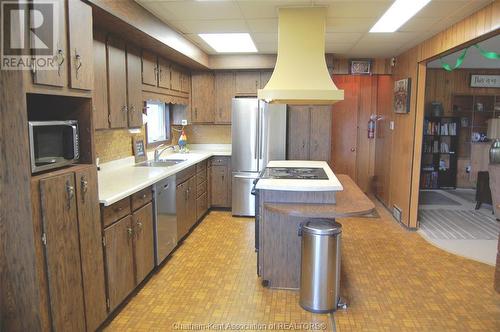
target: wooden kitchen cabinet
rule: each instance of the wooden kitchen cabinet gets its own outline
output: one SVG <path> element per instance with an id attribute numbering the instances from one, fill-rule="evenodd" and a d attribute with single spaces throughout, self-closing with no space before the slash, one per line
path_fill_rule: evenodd
<path id="1" fill-rule="evenodd" d="M 104 32 L 97 30 L 94 33 L 93 49 L 94 55 L 93 63 L 94 65 L 94 88 L 92 92 L 93 118 L 94 129 L 106 129 L 109 127 L 108 110 L 108 92 L 107 69 L 106 44 L 106 37 Z"/>
<path id="2" fill-rule="evenodd" d="M 33 215 L 35 238 L 41 239 L 37 242 L 36 258 L 40 290 L 40 304 L 41 316 L 46 317 L 50 316 L 51 320 L 46 328 L 55 331 L 94 331 L 105 319 L 107 314 L 104 275 L 104 264 L 100 218 L 98 214 L 97 173 L 94 165 L 78 165 L 70 168 L 34 176 L 32 180 Z"/>
<path id="3" fill-rule="evenodd" d="M 260 72 L 260 89 L 263 89 L 270 79 L 272 75 L 273 71 L 272 70 L 270 71 L 264 71 Z"/>
<path id="4" fill-rule="evenodd" d="M 142 54 L 142 83 L 148 85 L 153 86 L 157 86 L 158 76 L 158 68 L 157 59 L 156 55 L 143 49 Z"/>
<path id="5" fill-rule="evenodd" d="M 197 220 L 196 207 L 197 191 L 197 187 L 196 176 L 192 176 L 188 181 L 187 210 L 187 224 L 189 225 L 189 229 L 191 229 L 195 224 Z"/>
<path id="6" fill-rule="evenodd" d="M 238 71 L 235 78 L 236 92 L 237 95 L 249 95 L 253 96 L 257 94 L 257 90 L 260 86 L 260 72 L 256 72 Z"/>
<path id="7" fill-rule="evenodd" d="M 231 180 L 230 159 L 227 157 L 213 157 L 211 160 L 211 186 L 211 206 L 216 207 L 220 207 L 227 208 L 231 207 Z"/>
<path id="8" fill-rule="evenodd" d="M 92 49 L 93 43 L 92 20 L 92 8 L 87 4 L 80 1 L 73 0 L 67 2 L 68 8 L 69 52 L 70 78 L 70 87 L 76 89 L 93 90 L 93 58 Z"/>
<path id="9" fill-rule="evenodd" d="M 106 301 L 104 263 L 102 241 L 101 226 L 99 222 L 100 218 L 98 207 L 97 172 L 96 168 L 92 166 L 75 172 L 75 181 L 76 195 L 78 210 L 78 222 L 81 257 L 81 261 L 87 328 L 88 331 L 95 331 L 101 323 L 105 320 L 107 315 Z"/>
<path id="10" fill-rule="evenodd" d="M 186 71 L 182 71 L 181 74 L 181 90 L 179 91 L 189 94 L 191 90 L 191 77 L 190 73 Z"/>
<path id="11" fill-rule="evenodd" d="M 135 286 L 133 260 L 134 262 L 133 241 L 132 216 L 128 215 L 104 230 L 106 247 L 106 268 L 108 284 L 108 294 L 110 310 L 114 309 L 125 299 Z"/>
<path id="12" fill-rule="evenodd" d="M 51 316 L 53 331 L 85 331 L 85 311 L 84 306 L 80 257 L 77 211 L 75 192 L 75 181 L 73 172 L 40 180 L 40 186 L 41 208 L 43 224 L 47 273 Z"/>
<path id="13" fill-rule="evenodd" d="M 182 70 L 178 67 L 174 65 L 172 65 L 170 69 L 170 89 L 174 91 L 182 91 L 182 86 L 183 74 Z"/>
<path id="14" fill-rule="evenodd" d="M 127 102 L 127 85 L 125 44 L 122 40 L 112 37 L 108 37 L 107 44 L 107 52 L 108 82 L 110 83 L 108 88 L 109 94 L 109 122 L 111 128 L 126 128 L 128 125 Z"/>
<path id="15" fill-rule="evenodd" d="M 170 69 L 171 63 L 166 60 L 160 57 L 158 57 L 158 87 L 163 88 L 170 89 L 171 74 Z"/>
<path id="16" fill-rule="evenodd" d="M 132 223 L 134 230 L 135 239 L 134 240 L 134 250 L 136 269 L 136 284 L 141 283 L 145 278 L 154 268 L 154 248 L 153 225 L 153 212 L 152 203 L 149 203 L 133 213 L 132 218 Z"/>
<path id="17" fill-rule="evenodd" d="M 235 76 L 235 72 L 217 72 L 215 75 L 215 104 L 216 102 L 215 111 L 215 123 L 227 124 L 231 124 L 232 102 L 232 98 L 236 95 Z"/>
<path id="18" fill-rule="evenodd" d="M 289 118 L 288 125 L 288 144 L 287 151 L 288 159 L 295 160 L 313 160 L 330 161 L 331 127 L 331 106 L 300 106 L 292 105 L 288 107 L 288 114 Z"/>
<path id="19" fill-rule="evenodd" d="M 187 189 L 188 185 L 187 181 L 177 185 L 176 190 L 176 202 L 177 224 L 177 240 L 179 241 L 188 233 L 189 229 L 188 225 L 187 208 Z"/>
<path id="20" fill-rule="evenodd" d="M 192 98 L 191 105 L 191 113 L 192 123 L 214 123 L 214 110 L 215 102 L 214 98 L 215 90 L 215 83 L 214 74 L 210 72 L 197 72 L 192 74 L 191 83 L 192 87 L 191 98 Z"/>
<path id="21" fill-rule="evenodd" d="M 142 127 L 143 123 L 142 117 L 144 104 L 142 95 L 141 66 L 140 50 L 136 47 L 131 45 L 127 45 L 126 63 L 127 65 L 127 83 L 128 127 Z"/>

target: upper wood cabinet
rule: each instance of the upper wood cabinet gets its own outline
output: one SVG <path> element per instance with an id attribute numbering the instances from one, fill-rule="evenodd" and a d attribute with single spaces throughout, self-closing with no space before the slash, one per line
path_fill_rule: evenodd
<path id="1" fill-rule="evenodd" d="M 252 96 L 257 94 L 257 90 L 260 86 L 260 72 L 242 71 L 238 71 L 236 74 L 236 94 L 239 95 L 252 95 Z"/>
<path id="2" fill-rule="evenodd" d="M 107 52 L 108 82 L 110 82 L 108 87 L 109 95 L 109 122 L 111 128 L 125 128 L 128 126 L 127 85 L 125 44 L 122 40 L 112 37 L 108 37 L 107 44 Z"/>
<path id="3" fill-rule="evenodd" d="M 68 6 L 69 49 L 70 79 L 70 87 L 76 89 L 91 90 L 93 87 L 93 55 L 92 48 L 93 44 L 92 21 L 92 8 L 81 1 L 72 0 L 67 2 Z"/>
<path id="4" fill-rule="evenodd" d="M 272 75 L 273 71 L 272 70 L 270 71 L 264 71 L 260 72 L 260 89 L 263 89 L 270 79 Z"/>
<path id="5" fill-rule="evenodd" d="M 182 71 L 181 74 L 181 92 L 188 93 L 188 95 L 191 91 L 191 77 L 190 73 L 186 71 Z"/>
<path id="6" fill-rule="evenodd" d="M 192 74 L 192 89 L 191 96 L 192 100 L 191 107 L 191 117 L 193 123 L 214 123 L 214 108 L 215 104 L 214 93 L 215 87 L 214 74 L 210 72 L 197 72 Z"/>
<path id="7" fill-rule="evenodd" d="M 36 66 L 33 69 L 33 83 L 43 85 L 62 87 L 67 85 L 68 80 L 67 65 L 68 51 L 67 47 L 66 24 L 66 8 L 64 0 L 57 0 L 58 6 L 57 18 L 59 23 L 59 28 L 54 40 L 54 44 L 56 55 L 53 70 L 37 70 Z M 42 55 L 40 49 L 33 49 L 33 55 L 35 56 Z M 41 5 L 35 1 L 32 5 L 34 10 L 38 8 L 36 7 Z M 42 6 L 45 4 L 40 2 Z"/>
<path id="8" fill-rule="evenodd" d="M 182 86 L 183 74 L 182 70 L 178 67 L 174 65 L 172 65 L 170 69 L 170 75 L 171 73 L 170 82 L 170 89 L 176 91 L 182 91 Z"/>
<path id="9" fill-rule="evenodd" d="M 127 45 L 127 53 L 126 57 L 127 65 L 127 88 L 128 110 L 128 127 L 141 127 L 143 123 L 142 118 L 144 104 L 142 95 L 141 68 L 141 63 L 140 50 L 132 45 Z"/>
<path id="10" fill-rule="evenodd" d="M 158 68 L 157 59 L 156 55 L 143 49 L 142 54 L 142 83 L 148 85 L 157 86 L 158 76 Z"/>
<path id="11" fill-rule="evenodd" d="M 171 81 L 170 69 L 171 63 L 166 60 L 160 57 L 158 59 L 158 87 L 169 89 L 170 89 Z"/>
<path id="12" fill-rule="evenodd" d="M 215 109 L 215 123 L 231 123 L 232 99 L 235 95 L 235 72 L 216 72 L 215 77 L 215 90 L 216 94 L 215 101 L 216 104 Z"/>
<path id="13" fill-rule="evenodd" d="M 108 110 L 108 91 L 107 68 L 106 41 L 105 33 L 97 30 L 94 33 L 93 49 L 94 55 L 94 87 L 92 95 L 93 105 L 93 123 L 95 129 L 104 129 L 109 127 Z"/>

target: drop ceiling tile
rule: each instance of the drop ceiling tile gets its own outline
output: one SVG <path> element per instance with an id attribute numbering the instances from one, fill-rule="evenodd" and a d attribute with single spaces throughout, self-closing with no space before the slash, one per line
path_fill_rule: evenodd
<path id="1" fill-rule="evenodd" d="M 410 41 L 418 36 L 418 33 L 414 32 L 396 32 L 392 33 L 367 33 L 359 40 L 359 44 L 370 45 L 375 45 L 375 46 L 379 44 L 400 46 L 405 43 Z"/>
<path id="2" fill-rule="evenodd" d="M 350 50 L 353 47 L 354 43 L 331 43 L 327 42 L 325 46 L 325 49 L 326 53 L 345 54 L 347 54 Z"/>
<path id="3" fill-rule="evenodd" d="M 276 33 L 251 33 L 252 38 L 254 41 L 255 42 L 274 43 L 278 44 L 278 34 Z"/>
<path id="4" fill-rule="evenodd" d="M 397 30 L 400 32 L 420 32 L 427 31 L 431 30 L 433 25 L 437 23 L 439 19 L 435 18 L 419 18 L 415 17 L 407 21 L 404 25 Z"/>
<path id="5" fill-rule="evenodd" d="M 360 39 L 363 34 L 361 33 L 326 33 L 325 36 L 326 43 L 355 43 Z"/>
<path id="6" fill-rule="evenodd" d="M 162 10 L 169 14 L 165 19 L 169 21 L 178 20 L 193 20 L 216 19 L 241 19 L 243 18 L 236 2 L 230 1 L 197 1 L 153 2 L 142 2 L 145 0 L 136 0 L 140 3 L 144 3 L 147 8 L 152 7 L 156 8 L 155 10 L 160 11 L 156 14 L 162 15 Z"/>
<path id="7" fill-rule="evenodd" d="M 191 34 L 196 33 L 227 33 L 244 32 L 248 32 L 247 26 L 244 20 L 181 20 L 179 21 L 170 21 L 169 23 L 183 33 Z"/>
<path id="8" fill-rule="evenodd" d="M 341 1 L 337 2 L 331 2 L 328 7 L 327 16 L 329 17 L 352 18 L 371 18 L 375 17 L 378 18 L 390 7 L 391 3 L 383 1 Z"/>
<path id="9" fill-rule="evenodd" d="M 272 32 L 277 33 L 278 31 L 278 19 L 276 18 L 270 19 L 272 18 L 268 19 L 248 19 L 246 20 L 248 28 L 249 28 L 251 32 Z"/>
<path id="10" fill-rule="evenodd" d="M 247 19 L 278 18 L 278 7 L 295 6 L 310 6 L 311 1 L 303 0 L 278 0 L 258 1 L 238 0 L 237 3 L 241 10 L 242 15 Z"/>
<path id="11" fill-rule="evenodd" d="M 259 53 L 264 54 L 276 54 L 277 52 L 277 43 L 259 42 L 255 42 L 257 48 Z"/>
<path id="12" fill-rule="evenodd" d="M 378 18 L 327 18 L 326 23 L 326 32 L 367 32 L 374 25 Z"/>
<path id="13" fill-rule="evenodd" d="M 450 15 L 458 9 L 462 7 L 462 6 L 469 1 L 463 0 L 461 1 L 432 1 L 429 3 L 416 14 L 415 17 L 422 18 L 442 18 Z M 481 0 L 473 0 L 476 1 L 483 1 Z"/>

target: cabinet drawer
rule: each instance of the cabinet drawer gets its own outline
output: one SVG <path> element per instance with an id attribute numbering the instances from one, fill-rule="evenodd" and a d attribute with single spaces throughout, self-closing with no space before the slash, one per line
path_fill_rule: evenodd
<path id="1" fill-rule="evenodd" d="M 207 160 L 203 160 L 205 161 L 202 161 L 197 164 L 196 165 L 196 169 L 197 173 L 203 172 L 207 167 Z"/>
<path id="2" fill-rule="evenodd" d="M 212 158 L 211 159 L 211 165 L 220 166 L 224 165 L 228 165 L 229 163 L 229 157 L 221 156 L 217 156 Z"/>
<path id="3" fill-rule="evenodd" d="M 152 200 L 152 187 L 148 187 L 144 189 L 131 195 L 131 202 L 132 210 L 134 211 L 141 207 Z"/>
<path id="4" fill-rule="evenodd" d="M 127 215 L 131 212 L 130 202 L 130 198 L 127 197 L 109 206 L 103 207 L 102 211 L 104 228 L 108 226 Z"/>
<path id="5" fill-rule="evenodd" d="M 207 192 L 207 182 L 205 181 L 203 182 L 198 184 L 197 187 L 197 193 L 196 197 L 198 197 Z"/>
<path id="6" fill-rule="evenodd" d="M 194 165 L 188 168 L 181 171 L 176 174 L 176 184 L 179 184 L 187 180 L 196 174 L 196 166 Z"/>
<path id="7" fill-rule="evenodd" d="M 199 220 L 201 219 L 208 210 L 208 206 L 207 195 L 205 192 L 204 194 L 197 198 L 196 203 L 196 219 Z"/>
<path id="8" fill-rule="evenodd" d="M 196 176 L 197 184 L 198 185 L 202 184 L 201 183 L 206 181 L 207 179 L 207 174 L 206 170 L 204 171 L 203 171 L 199 173 L 198 172 Z"/>

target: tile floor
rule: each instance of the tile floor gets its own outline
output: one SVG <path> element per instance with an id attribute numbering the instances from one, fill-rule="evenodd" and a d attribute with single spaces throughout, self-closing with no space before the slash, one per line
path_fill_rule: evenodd
<path id="1" fill-rule="evenodd" d="M 218 330 L 220 325 L 201 325 L 219 323 L 266 324 L 275 330 L 294 330 L 288 326 L 271 325 L 279 323 L 294 323 L 305 324 L 293 326 L 296 331 L 312 330 L 361 331 L 500 331 L 500 295 L 493 291 L 493 267 L 448 253 L 431 245 L 414 232 L 407 231 L 395 222 L 383 207 L 378 204 L 379 218 L 355 218 L 338 220 L 343 224 L 341 293 L 349 302 L 349 309 L 330 315 L 319 315 L 306 312 L 298 306 L 298 292 L 262 288 L 255 272 L 256 256 L 253 249 L 254 233 L 253 219 L 231 217 L 229 212 L 211 212 L 173 255 L 169 262 L 147 283 L 106 328 L 107 331 L 145 331 L 200 330 Z M 263 326 L 249 325 L 245 331 L 259 330 Z"/>

